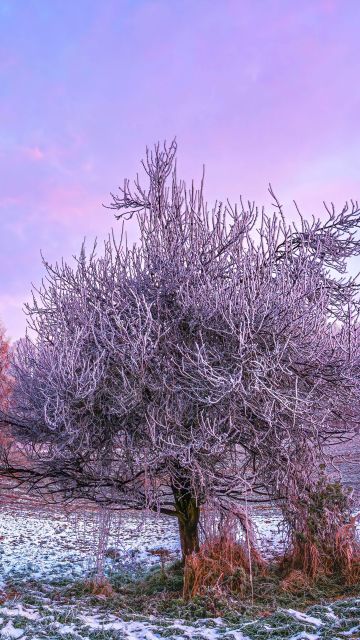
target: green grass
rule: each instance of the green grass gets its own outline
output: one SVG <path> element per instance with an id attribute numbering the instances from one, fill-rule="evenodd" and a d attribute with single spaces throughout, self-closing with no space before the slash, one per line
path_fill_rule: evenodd
<path id="1" fill-rule="evenodd" d="M 343 585 L 340 578 L 323 578 L 300 593 L 292 595 L 281 590 L 282 574 L 274 569 L 266 576 L 254 576 L 254 605 L 249 592 L 244 596 L 217 596 L 212 592 L 185 602 L 182 596 L 183 570 L 179 563 L 167 567 L 165 574 L 158 566 L 136 579 L 130 579 L 128 574 L 119 572 L 109 577 L 114 591 L 111 597 L 102 598 L 92 594 L 87 580 L 64 584 L 60 581 L 54 585 L 33 581 L 16 585 L 19 593 L 14 600 L 5 604 L 10 607 L 20 602 L 25 606 L 33 606 L 40 615 L 39 620 L 29 620 L 20 615 L 11 618 L 14 627 L 24 629 L 24 635 L 30 640 L 34 637 L 43 640 L 72 640 L 83 637 L 92 640 L 120 640 L 124 637 L 121 630 L 87 628 L 81 620 L 81 614 L 97 615 L 104 622 L 114 616 L 118 619 L 131 622 L 137 621 L 156 625 L 156 635 L 161 638 L 186 637 L 177 626 L 179 620 L 193 628 L 192 640 L 203 640 L 211 627 L 219 640 L 233 640 L 233 631 L 239 630 L 251 640 L 278 640 L 291 637 L 302 632 L 314 633 L 316 629 L 309 623 L 300 621 L 286 611 L 287 609 L 306 610 L 309 615 L 320 618 L 325 622 L 321 630 L 321 639 L 332 640 L 336 637 L 352 640 L 360 636 L 360 632 L 350 633 L 360 622 L 360 592 L 359 586 L 351 588 Z M 69 625 L 74 631 L 67 633 L 64 628 L 60 634 L 58 624 Z M 339 620 L 328 618 L 328 602 L 332 602 L 331 611 Z M 222 618 L 224 625 L 219 627 L 215 618 Z M 8 618 L 0 612 L 7 623 Z"/>
<path id="2" fill-rule="evenodd" d="M 84 602 L 89 606 L 130 618 L 134 615 L 145 617 L 149 615 L 164 616 L 171 619 L 180 618 L 189 621 L 195 621 L 200 618 L 214 618 L 221 617 L 230 623 L 270 614 L 278 609 L 286 609 L 291 608 L 301 610 L 341 598 L 351 598 L 359 595 L 359 586 L 349 587 L 345 586 L 341 577 L 321 578 L 315 583 L 298 593 L 292 594 L 283 591 L 281 587 L 281 575 L 274 568 L 267 576 L 254 576 L 254 600 L 249 592 L 243 596 L 220 596 L 211 591 L 203 596 L 198 596 L 187 602 L 182 596 L 183 582 L 183 568 L 177 563 L 168 567 L 165 573 L 158 568 L 153 568 L 144 576 L 131 580 L 128 575 L 120 572 L 109 577 L 114 591 L 112 597 L 100 598 L 92 593 L 87 581 L 77 581 L 65 586 L 57 585 L 52 591 L 52 596 L 63 605 Z M 26 601 L 32 603 L 31 594 Z"/>
<path id="3" fill-rule="evenodd" d="M 222 640 L 234 640 L 234 634 L 240 632 L 251 640 L 277 640 L 293 638 L 305 631 L 310 634 L 319 633 L 319 638 L 326 640 L 337 638 L 353 640 L 360 637 L 360 599 L 337 600 L 330 605 L 315 604 L 306 611 L 308 615 L 322 620 L 321 629 L 317 629 L 309 620 L 301 621 L 284 609 L 279 609 L 270 615 L 261 614 L 236 601 L 215 601 L 215 607 L 221 608 L 226 615 L 222 624 L 210 617 L 214 614 L 211 603 L 211 596 L 196 599 L 186 603 L 180 598 L 168 598 L 173 606 L 174 617 L 159 613 L 153 616 L 128 612 L 127 616 L 119 606 L 118 593 L 106 602 L 97 601 L 96 607 L 85 593 L 81 598 L 77 596 L 66 601 L 65 594 L 62 594 L 63 601 L 58 601 L 59 593 L 53 602 L 44 602 L 41 608 L 41 598 L 36 609 L 41 614 L 38 620 L 33 621 L 20 616 L 13 616 L 11 620 L 15 628 L 22 628 L 27 639 L 56 640 L 78 640 L 82 638 L 92 640 L 120 640 L 129 636 L 118 629 L 106 629 L 108 621 L 120 619 L 138 623 L 143 621 L 146 629 L 153 628 L 155 636 L 161 638 L 188 637 L 181 628 L 180 623 L 191 626 L 190 633 L 192 640 L 203 640 L 212 637 Z M 152 589 L 158 577 L 158 585 L 164 585 L 164 577 L 154 572 L 140 583 L 148 589 L 148 602 L 158 602 L 165 592 Z M 81 614 L 95 616 L 105 628 L 92 629 L 82 622 Z M 58 629 L 57 624 L 70 625 L 72 630 Z M 167 578 L 170 584 L 174 584 L 174 575 L 169 571 Z M 9 618 L 2 612 L 0 606 L 0 615 L 5 618 L 4 625 Z M 16 601 L 24 604 L 24 600 L 18 597 Z M 133 638 L 138 637 L 136 632 L 131 631 Z M 179 574 L 179 569 L 174 569 L 174 574 Z M 17 604 L 8 602 L 9 606 Z M 291 601 L 292 608 L 297 609 Z M 141 631 L 139 637 L 144 637 Z M 139 583 L 136 588 L 140 589 Z M 244 610 L 240 611 L 242 605 Z"/>

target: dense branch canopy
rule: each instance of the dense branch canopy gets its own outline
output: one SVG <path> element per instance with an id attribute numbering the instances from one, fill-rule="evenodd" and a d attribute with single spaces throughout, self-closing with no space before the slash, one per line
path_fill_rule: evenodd
<path id="1" fill-rule="evenodd" d="M 177 178 L 175 141 L 168 147 L 156 146 L 142 164 L 148 181 L 144 187 L 138 177 L 132 190 L 127 180 L 110 205 L 124 226 L 119 242 L 110 236 L 100 257 L 94 248 L 88 257 L 84 246 L 75 265 L 44 263 L 47 275 L 27 309 L 31 334 L 19 344 L 12 366 L 15 383 L 11 410 L 6 419 L 32 460 L 29 470 L 11 469 L 15 477 L 31 477 L 35 483 L 49 482 L 70 496 L 81 495 L 120 506 L 173 510 L 172 492 L 187 487 L 201 503 L 213 495 L 235 500 L 281 498 L 314 480 L 327 445 L 351 436 L 359 421 L 355 410 L 359 399 L 358 283 L 346 275 L 347 259 L 360 253 L 360 210 L 355 202 L 339 211 L 327 207 L 325 219 L 306 219 L 299 214 L 297 224 L 288 224 L 281 206 L 270 188 L 275 210 L 270 214 L 252 204 L 217 204 L 209 211 L 203 196 L 203 179 L 198 190 Z M 128 219 L 137 220 L 139 243 L 129 249 L 124 232 Z"/>

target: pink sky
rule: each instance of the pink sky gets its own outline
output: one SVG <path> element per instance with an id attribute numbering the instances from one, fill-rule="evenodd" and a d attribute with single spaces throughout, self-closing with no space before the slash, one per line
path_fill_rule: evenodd
<path id="1" fill-rule="evenodd" d="M 43 273 L 39 250 L 51 260 L 69 257 L 78 250 L 85 235 L 89 241 L 106 235 L 116 223 L 109 212 L 101 206 L 126 176 L 134 176 L 146 145 L 177 135 L 179 150 L 179 169 L 187 178 L 200 176 L 205 162 L 208 200 L 244 197 L 268 204 L 267 186 L 270 181 L 284 204 L 296 199 L 305 215 L 322 212 L 322 200 L 333 201 L 339 208 L 347 198 L 360 199 L 360 48 L 358 30 L 360 23 L 360 3 L 356 0 L 78 0 L 72 3 L 61 0 L 0 0 L 0 317 L 13 340 L 25 332 L 25 319 L 21 306 L 29 296 L 31 282 L 39 283 Z"/>

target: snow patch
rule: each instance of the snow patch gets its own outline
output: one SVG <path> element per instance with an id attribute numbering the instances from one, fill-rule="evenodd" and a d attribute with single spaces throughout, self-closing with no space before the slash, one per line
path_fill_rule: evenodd
<path id="1" fill-rule="evenodd" d="M 8 622 L 4 628 L 0 631 L 0 634 L 5 638 L 11 638 L 16 639 L 22 637 L 24 634 L 24 630 L 20 628 L 15 628 L 13 625 L 12 621 L 8 621 Z"/>
<path id="2" fill-rule="evenodd" d="M 296 619 L 303 623 L 312 625 L 316 627 L 320 627 L 324 624 L 320 618 L 316 618 L 299 611 L 291 609 L 286 609 L 285 612 L 289 614 Z"/>

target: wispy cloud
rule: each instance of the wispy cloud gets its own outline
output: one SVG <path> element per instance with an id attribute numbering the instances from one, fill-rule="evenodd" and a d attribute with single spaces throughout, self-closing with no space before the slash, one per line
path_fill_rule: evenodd
<path id="1" fill-rule="evenodd" d="M 360 3 L 356 0 L 317 0 L 287 1 L 225 0 L 220 3 L 204 0 L 93 2 L 78 0 L 74 3 L 40 0 L 35 3 L 5 2 L 0 2 L 0 27 L 0 278 L 1 312 L 10 332 L 16 334 L 21 326 L 20 297 L 30 289 L 30 280 L 41 280 L 40 248 L 51 260 L 75 253 L 85 236 L 105 235 L 115 223 L 113 216 L 100 205 L 109 201 L 109 192 L 136 173 L 145 145 L 177 135 L 179 146 L 179 169 L 187 179 L 200 174 L 205 161 L 208 200 L 229 196 L 236 200 L 241 192 L 247 198 L 268 202 L 267 185 L 270 180 L 282 200 L 290 203 L 294 197 L 307 210 L 320 207 L 322 199 L 340 201 L 357 196 L 359 168 L 360 49 L 358 34 Z"/>
<path id="2" fill-rule="evenodd" d="M 33 147 L 24 147 L 22 150 L 25 156 L 31 160 L 36 161 L 42 160 L 44 157 L 44 152 L 37 146 Z"/>

